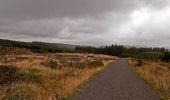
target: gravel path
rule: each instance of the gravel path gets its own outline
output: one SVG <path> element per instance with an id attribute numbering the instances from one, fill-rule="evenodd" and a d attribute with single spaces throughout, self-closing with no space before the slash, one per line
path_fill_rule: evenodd
<path id="1" fill-rule="evenodd" d="M 126 60 L 127 59 L 121 59 L 116 62 L 111 64 L 110 64 L 108 68 L 103 72 L 96 75 L 93 80 L 90 81 L 89 84 L 86 85 L 83 90 L 79 91 L 73 98 L 73 100 L 160 100 L 160 99 L 156 93 L 142 80 L 141 80 L 137 74 L 132 71 Z"/>

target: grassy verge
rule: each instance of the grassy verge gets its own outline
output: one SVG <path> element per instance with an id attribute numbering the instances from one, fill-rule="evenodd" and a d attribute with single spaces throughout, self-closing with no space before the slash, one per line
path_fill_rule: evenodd
<path id="1" fill-rule="evenodd" d="M 153 89 L 157 91 L 157 92 L 160 96 L 162 100 L 170 100 L 170 73 L 169 64 L 164 62 L 160 62 L 148 61 L 141 60 L 143 61 L 141 61 L 133 59 L 130 59 L 129 62 L 130 65 L 132 65 L 134 70 L 138 73 L 140 77 L 146 81 Z"/>

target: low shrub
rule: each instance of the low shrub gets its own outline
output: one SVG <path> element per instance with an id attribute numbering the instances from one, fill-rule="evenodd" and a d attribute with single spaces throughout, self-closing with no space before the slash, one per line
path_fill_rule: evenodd
<path id="1" fill-rule="evenodd" d="M 170 62 L 170 52 L 165 52 L 161 59 L 163 60 L 161 61 Z"/>
<path id="2" fill-rule="evenodd" d="M 59 65 L 60 64 L 56 61 L 52 59 L 48 60 L 49 59 L 45 60 L 47 61 L 40 63 L 46 67 L 48 67 L 52 69 L 61 69 L 62 67 L 63 66 Z"/>
<path id="3" fill-rule="evenodd" d="M 88 66 L 91 67 L 99 67 L 104 65 L 104 63 L 100 60 L 96 60 L 88 62 Z"/>
<path id="4" fill-rule="evenodd" d="M 28 87 L 24 87 L 18 86 L 19 87 L 10 88 L 5 91 L 5 94 L 2 98 L 2 100 L 35 100 L 35 95 L 33 91 Z"/>
<path id="5" fill-rule="evenodd" d="M 10 65 L 0 65 L 0 84 L 9 84 L 13 82 L 14 82 L 19 80 L 20 73 L 19 75 L 18 68 L 17 67 Z"/>
<path id="6" fill-rule="evenodd" d="M 87 67 L 87 63 L 83 62 L 74 62 L 70 61 L 72 62 L 68 62 L 63 65 L 67 67 L 73 67 L 82 69 L 80 68 L 86 68 Z"/>
<path id="7" fill-rule="evenodd" d="M 137 65 L 138 66 L 142 66 L 143 64 L 143 60 L 139 59 L 138 58 L 136 66 Z"/>
<path id="8" fill-rule="evenodd" d="M 39 70 L 33 68 L 25 69 L 20 69 L 14 66 L 10 65 L 6 66 L 8 65 L 0 65 L 0 85 L 6 84 L 10 84 L 16 82 L 26 82 L 37 83 L 41 83 L 42 79 L 42 75 Z"/>

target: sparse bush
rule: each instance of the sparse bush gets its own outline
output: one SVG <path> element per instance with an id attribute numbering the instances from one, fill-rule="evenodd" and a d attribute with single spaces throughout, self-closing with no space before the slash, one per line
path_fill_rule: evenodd
<path id="1" fill-rule="evenodd" d="M 143 60 L 139 59 L 137 61 L 137 66 L 142 66 L 143 64 Z"/>
<path id="2" fill-rule="evenodd" d="M 19 61 L 25 60 L 29 59 L 26 57 L 18 56 L 17 55 L 15 59 Z"/>
<path id="3" fill-rule="evenodd" d="M 7 56 L 1 56 L 1 63 L 8 63 L 9 62 Z"/>
<path id="4" fill-rule="evenodd" d="M 0 81 L 0 85 L 3 84 L 10 84 L 14 82 L 27 82 L 40 83 L 42 80 L 42 76 L 39 70 L 30 68 L 28 69 L 20 69 L 16 67 L 11 65 L 11 66 L 0 65 L 0 78 L 1 76 Z"/>
<path id="5" fill-rule="evenodd" d="M 96 60 L 88 62 L 88 66 L 91 67 L 99 67 L 104 65 L 102 61 L 100 60 Z"/>
<path id="6" fill-rule="evenodd" d="M 76 56 L 72 56 L 74 57 L 68 57 L 68 60 L 71 61 L 76 62 L 80 62 L 81 60 L 81 58 Z"/>
<path id="7" fill-rule="evenodd" d="M 73 61 L 65 62 L 62 64 L 66 67 L 73 67 L 82 69 L 83 68 L 88 68 L 99 67 L 104 65 L 102 61 L 100 60 L 95 60 L 91 61 L 82 61 L 84 62 L 77 61 Z"/>
<path id="8" fill-rule="evenodd" d="M 5 94 L 2 98 L 2 100 L 35 100 L 35 94 L 30 88 L 26 87 L 13 87 L 15 88 L 10 88 L 5 91 Z"/>
<path id="9" fill-rule="evenodd" d="M 17 67 L 10 65 L 6 66 L 4 65 L 0 65 L 0 84 L 9 84 L 13 82 L 20 80 L 19 79 L 20 73 L 19 75 L 18 68 Z"/>
<path id="10" fill-rule="evenodd" d="M 23 58 L 20 56 L 16 56 L 16 60 L 21 60 Z"/>
<path id="11" fill-rule="evenodd" d="M 48 60 L 48 58 L 46 61 L 41 63 L 43 65 L 52 69 L 61 69 L 62 67 L 63 66 L 59 65 L 60 64 L 56 61 L 52 59 Z"/>
<path id="12" fill-rule="evenodd" d="M 170 52 L 165 52 L 161 59 L 163 60 L 161 61 L 170 62 Z"/>
<path id="13" fill-rule="evenodd" d="M 72 62 L 68 62 L 64 64 L 65 67 L 69 67 L 82 68 L 86 68 L 87 64 L 86 62 L 76 62 L 70 61 Z"/>

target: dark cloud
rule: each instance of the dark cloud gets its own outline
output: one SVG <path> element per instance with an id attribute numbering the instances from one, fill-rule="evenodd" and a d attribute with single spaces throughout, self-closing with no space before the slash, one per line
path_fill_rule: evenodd
<path id="1" fill-rule="evenodd" d="M 2 17 L 19 18 L 37 18 L 52 17 L 57 16 L 61 17 L 65 16 L 69 17 L 82 16 L 96 15 L 104 13 L 110 11 L 114 10 L 115 11 L 127 12 L 129 10 L 137 6 L 138 3 L 137 2 L 138 0 L 96 0 L 1 0 L 0 3 L 0 12 Z"/>
<path id="2" fill-rule="evenodd" d="M 115 42 L 124 44 L 141 45 L 150 45 L 159 44 L 156 46 L 170 46 L 166 43 L 170 41 L 169 27 L 170 9 L 170 0 L 0 0 L 0 38 L 18 39 L 17 40 L 31 41 L 35 40 L 51 42 L 59 42 L 80 44 L 97 45 L 101 45 L 110 44 Z"/>

